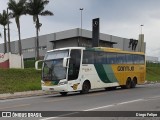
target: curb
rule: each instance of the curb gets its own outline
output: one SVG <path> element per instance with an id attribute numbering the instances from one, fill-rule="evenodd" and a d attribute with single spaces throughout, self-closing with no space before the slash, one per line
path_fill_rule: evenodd
<path id="1" fill-rule="evenodd" d="M 17 98 L 22 98 L 36 96 L 50 95 L 55 94 L 55 92 L 47 92 L 40 90 L 36 90 L 38 91 L 32 91 L 18 92 L 11 94 L 13 93 L 0 94 L 0 100 L 12 99 Z"/>

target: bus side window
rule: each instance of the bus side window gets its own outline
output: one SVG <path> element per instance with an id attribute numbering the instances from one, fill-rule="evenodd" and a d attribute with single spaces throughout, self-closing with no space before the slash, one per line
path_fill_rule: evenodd
<path id="1" fill-rule="evenodd" d="M 117 64 L 121 64 L 126 63 L 125 54 L 117 53 Z"/>
<path id="2" fill-rule="evenodd" d="M 85 51 L 84 49 L 83 54 L 83 60 L 82 64 L 94 64 L 94 52 L 90 51 Z"/>
<path id="3" fill-rule="evenodd" d="M 139 55 L 134 55 L 133 59 L 134 63 L 135 64 L 139 64 L 140 60 L 139 62 Z"/>
<path id="4" fill-rule="evenodd" d="M 106 64 L 106 54 L 103 52 L 95 52 L 95 62 L 94 60 L 95 64 Z"/>
<path id="5" fill-rule="evenodd" d="M 117 62 L 117 57 L 116 53 L 107 53 L 107 64 L 116 64 Z"/>
<path id="6" fill-rule="evenodd" d="M 139 60 L 140 64 L 144 64 L 145 62 L 145 57 L 143 55 L 139 55 Z"/>
<path id="7" fill-rule="evenodd" d="M 126 54 L 126 60 L 127 64 L 133 64 L 133 55 L 131 54 Z"/>

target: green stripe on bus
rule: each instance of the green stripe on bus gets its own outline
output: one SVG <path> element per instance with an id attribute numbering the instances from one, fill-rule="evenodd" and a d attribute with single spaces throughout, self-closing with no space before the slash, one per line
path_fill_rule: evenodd
<path id="1" fill-rule="evenodd" d="M 118 82 L 116 78 L 112 69 L 111 65 L 103 65 L 103 67 L 109 79 L 112 83 L 114 82 Z"/>
<path id="2" fill-rule="evenodd" d="M 105 83 L 111 83 L 111 82 L 108 77 L 102 64 L 95 64 L 95 67 L 99 77 L 101 80 L 102 81 Z"/>

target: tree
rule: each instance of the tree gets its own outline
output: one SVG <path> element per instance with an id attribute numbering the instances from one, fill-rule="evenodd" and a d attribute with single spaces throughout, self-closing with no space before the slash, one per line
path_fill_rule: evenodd
<path id="1" fill-rule="evenodd" d="M 19 54 L 22 55 L 22 50 L 21 39 L 20 24 L 20 18 L 21 16 L 26 14 L 26 7 L 25 6 L 26 0 L 18 0 L 18 2 L 15 1 L 17 0 L 9 0 L 8 5 L 8 9 L 12 11 L 11 14 L 12 18 L 15 18 L 16 23 L 18 31 L 19 39 L 18 44 L 19 50 Z"/>
<path id="2" fill-rule="evenodd" d="M 4 53 L 7 53 L 7 46 L 6 33 L 6 25 L 10 23 L 9 18 L 9 16 L 5 10 L 4 9 L 2 15 L 0 12 L 0 23 L 4 28 Z"/>
<path id="3" fill-rule="evenodd" d="M 39 20 L 39 15 L 41 16 L 45 16 L 49 15 L 50 16 L 54 14 L 50 11 L 46 10 L 44 10 L 46 5 L 49 3 L 49 0 L 28 0 L 26 3 L 27 14 L 28 14 L 32 16 L 33 16 L 33 21 L 36 25 L 35 24 L 36 30 L 36 60 L 40 59 L 39 58 L 39 34 L 40 28 L 42 25 Z"/>

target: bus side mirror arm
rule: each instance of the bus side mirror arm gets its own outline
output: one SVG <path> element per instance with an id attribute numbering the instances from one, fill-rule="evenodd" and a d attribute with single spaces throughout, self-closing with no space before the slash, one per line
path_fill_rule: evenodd
<path id="1" fill-rule="evenodd" d="M 43 62 L 45 60 L 38 60 L 40 61 L 36 61 L 35 64 L 35 69 L 38 70 L 43 70 L 38 68 L 39 62 Z"/>
<path id="2" fill-rule="evenodd" d="M 65 67 L 65 68 L 69 66 L 67 66 L 68 64 L 68 59 L 71 59 L 69 57 L 65 57 L 63 60 L 63 67 Z"/>

